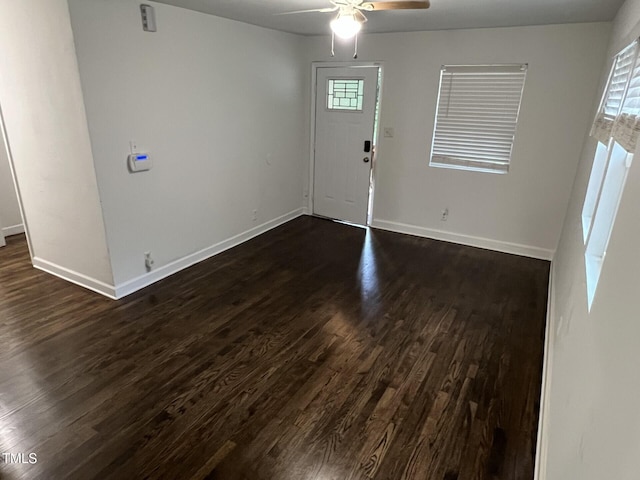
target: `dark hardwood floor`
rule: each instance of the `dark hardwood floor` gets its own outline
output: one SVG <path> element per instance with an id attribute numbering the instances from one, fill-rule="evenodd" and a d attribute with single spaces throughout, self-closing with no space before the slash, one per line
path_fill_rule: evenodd
<path id="1" fill-rule="evenodd" d="M 36 464 L 0 463 L 1 479 L 141 479 L 145 478 L 249 480 L 412 479 L 418 480 L 532 479 L 537 425 L 549 262 L 373 230 L 366 230 L 304 216 L 122 300 L 114 302 L 31 268 L 24 237 L 12 237 L 0 254 L 0 453 L 36 453 Z"/>

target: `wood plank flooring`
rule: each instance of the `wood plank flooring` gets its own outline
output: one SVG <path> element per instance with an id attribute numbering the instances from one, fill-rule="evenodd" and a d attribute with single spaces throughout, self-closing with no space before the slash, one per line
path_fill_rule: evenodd
<path id="1" fill-rule="evenodd" d="M 11 237 L 0 255 L 0 453 L 37 454 L 36 464 L 0 463 L 1 479 L 104 479 L 341 480 L 352 479 L 427 480 L 531 480 L 533 475 L 549 262 L 379 231 L 361 229 L 310 217 L 302 217 L 120 301 L 109 300 L 31 268 L 24 237 Z"/>

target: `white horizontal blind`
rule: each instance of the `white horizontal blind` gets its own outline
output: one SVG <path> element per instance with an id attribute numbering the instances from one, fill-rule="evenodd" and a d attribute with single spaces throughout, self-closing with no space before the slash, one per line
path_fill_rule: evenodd
<path id="1" fill-rule="evenodd" d="M 607 87 L 604 92 L 600 107 L 592 128 L 591 135 L 606 145 L 607 145 L 612 135 L 614 124 L 620 112 L 629 80 L 638 55 L 638 42 L 635 41 L 621 52 L 615 58 Z"/>
<path id="2" fill-rule="evenodd" d="M 527 69 L 527 65 L 486 65 L 484 66 L 443 66 L 441 71 L 440 88 L 431 155 L 430 165 L 473 170 L 506 173 L 509 167 Z"/>
<path id="3" fill-rule="evenodd" d="M 640 54 L 640 49 L 636 48 L 636 53 L 633 58 L 632 68 L 620 110 L 620 113 L 616 119 L 614 125 L 612 135 L 616 142 L 622 146 L 628 153 L 635 153 L 636 148 L 640 134 L 640 61 L 637 59 Z"/>
<path id="4" fill-rule="evenodd" d="M 637 55 L 637 42 L 634 42 L 617 55 L 610 84 L 603 103 L 603 110 L 605 115 L 613 117 L 618 115 L 628 80 L 634 65 L 635 59 Z"/>

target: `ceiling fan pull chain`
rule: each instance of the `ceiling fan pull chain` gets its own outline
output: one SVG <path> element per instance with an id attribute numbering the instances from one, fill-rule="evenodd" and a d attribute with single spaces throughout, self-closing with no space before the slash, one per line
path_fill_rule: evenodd
<path id="1" fill-rule="evenodd" d="M 335 34 L 336 33 L 332 32 L 331 41 L 331 57 L 334 57 L 335 55 L 334 49 L 335 39 Z"/>
<path id="2" fill-rule="evenodd" d="M 355 37 L 355 47 L 354 54 L 353 58 L 356 59 L 358 58 L 358 34 L 356 34 Z"/>

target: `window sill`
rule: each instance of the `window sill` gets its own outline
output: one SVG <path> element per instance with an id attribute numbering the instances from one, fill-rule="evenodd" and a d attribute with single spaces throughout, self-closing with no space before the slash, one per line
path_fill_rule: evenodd
<path id="1" fill-rule="evenodd" d="M 507 174 L 509 169 L 508 166 L 503 166 L 491 167 L 476 165 L 460 165 L 440 163 L 431 161 L 429 164 L 430 167 L 458 170 L 487 173 L 498 174 L 502 175 Z"/>

